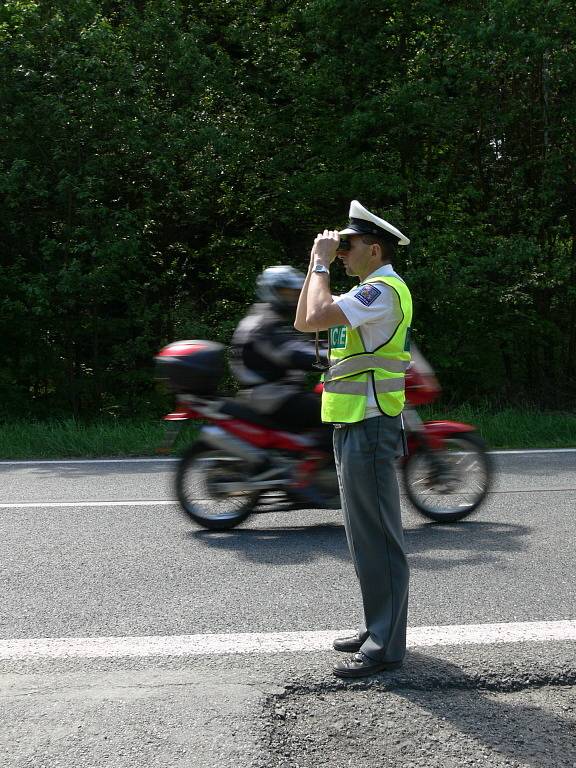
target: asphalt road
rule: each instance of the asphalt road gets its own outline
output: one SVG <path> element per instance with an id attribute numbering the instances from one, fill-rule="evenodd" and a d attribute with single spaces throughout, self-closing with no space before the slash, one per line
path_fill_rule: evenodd
<path id="1" fill-rule="evenodd" d="M 352 686 L 336 682 L 329 673 L 335 654 L 329 651 L 184 658 L 0 659 L 0 756 L 5 766 L 111 766 L 310 765 L 468 765 L 576 766 L 576 754 L 564 735 L 576 733 L 574 642 L 549 642 L 412 650 L 402 671 Z M 133 636 L 334 630 L 355 626 L 360 612 L 359 596 L 338 511 L 292 511 L 253 515 L 242 528 L 215 535 L 200 529 L 182 517 L 174 503 L 136 504 L 173 499 L 171 462 L 0 463 L 0 589 L 0 639 Z M 404 504 L 404 519 L 412 573 L 410 626 L 574 620 L 576 612 L 574 521 L 576 493 L 576 452 L 495 455 L 498 473 L 493 492 L 477 514 L 462 524 L 441 526 L 429 523 Z M 561 734 L 552 750 L 543 728 Z M 501 712 L 506 716 L 496 729 L 492 723 Z"/>

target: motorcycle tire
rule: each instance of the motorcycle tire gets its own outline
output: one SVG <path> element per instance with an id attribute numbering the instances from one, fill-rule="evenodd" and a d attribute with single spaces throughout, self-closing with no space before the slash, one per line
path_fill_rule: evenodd
<path id="1" fill-rule="evenodd" d="M 420 513 L 433 521 L 448 523 L 464 519 L 477 509 L 484 500 L 490 488 L 492 477 L 492 465 L 486 445 L 480 436 L 474 432 L 455 433 L 444 439 L 442 448 L 432 451 L 425 446 L 419 445 L 403 464 L 402 470 L 405 490 L 409 500 Z"/>
<path id="2" fill-rule="evenodd" d="M 196 443 L 185 452 L 178 464 L 175 481 L 177 498 L 185 516 L 205 528 L 219 531 L 232 529 L 244 521 L 254 509 L 261 493 L 250 489 L 246 462 L 201 443 Z M 233 492 L 226 493 L 226 484 L 236 488 Z"/>

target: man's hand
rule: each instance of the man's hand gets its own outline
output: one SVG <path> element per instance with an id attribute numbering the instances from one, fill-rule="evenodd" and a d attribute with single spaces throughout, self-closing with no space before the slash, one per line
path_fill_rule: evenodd
<path id="1" fill-rule="evenodd" d="M 311 252 L 311 265 L 322 264 L 329 267 L 336 257 L 336 250 L 340 239 L 338 231 L 334 230 L 324 230 L 324 232 L 316 236 Z"/>
<path id="2" fill-rule="evenodd" d="M 304 332 L 311 332 L 328 329 L 330 327 L 349 324 L 347 318 L 334 300 L 330 290 L 330 281 L 324 276 L 320 279 L 311 271 L 315 266 L 320 264 L 328 268 L 335 258 L 340 238 L 337 230 L 326 230 L 316 236 L 310 255 L 310 267 L 299 299 L 294 327 L 298 330 Z"/>

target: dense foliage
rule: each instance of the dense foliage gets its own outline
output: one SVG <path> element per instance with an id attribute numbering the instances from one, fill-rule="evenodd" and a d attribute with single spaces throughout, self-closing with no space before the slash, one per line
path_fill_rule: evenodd
<path id="1" fill-rule="evenodd" d="M 440 375 L 447 392 L 462 400 L 486 397 L 567 407 L 576 389 L 576 11 L 575 0 L 215 0 L 5 0 L 0 7 L 0 329 L 4 348 L 0 364 L 0 397 L 6 413 L 89 415 L 144 408 L 153 396 L 151 357 L 161 345 L 176 338 L 208 337 L 225 341 L 253 296 L 254 278 L 263 266 L 282 262 L 304 267 L 316 231 L 345 223 L 350 199 L 357 198 L 405 231 L 413 240 L 395 265 L 411 285 L 416 305 L 415 336 Z"/>

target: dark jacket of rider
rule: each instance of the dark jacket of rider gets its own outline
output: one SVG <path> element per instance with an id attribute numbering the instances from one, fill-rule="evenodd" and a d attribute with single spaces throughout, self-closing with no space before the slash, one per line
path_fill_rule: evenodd
<path id="1" fill-rule="evenodd" d="M 270 267 L 259 277 L 258 296 L 267 300 L 252 305 L 248 313 L 240 322 L 232 338 L 230 366 L 241 387 L 239 399 L 261 414 L 274 415 L 290 402 L 291 406 L 304 405 L 308 410 L 317 408 L 319 416 L 312 418 L 309 412 L 306 422 L 313 421 L 312 427 L 320 424 L 319 398 L 306 389 L 307 372 L 316 370 L 316 353 L 313 340 L 307 335 L 300 333 L 294 329 L 294 315 L 300 289 L 304 281 L 304 275 L 291 267 Z"/>
<path id="2" fill-rule="evenodd" d="M 289 399 L 306 391 L 306 373 L 315 370 L 316 355 L 313 341 L 307 336 L 296 331 L 293 326 L 293 309 L 289 315 L 266 302 L 253 305 L 238 326 L 233 336 L 231 348 L 230 364 L 232 371 L 242 388 L 239 394 L 240 399 L 262 414 L 272 414 Z"/>

